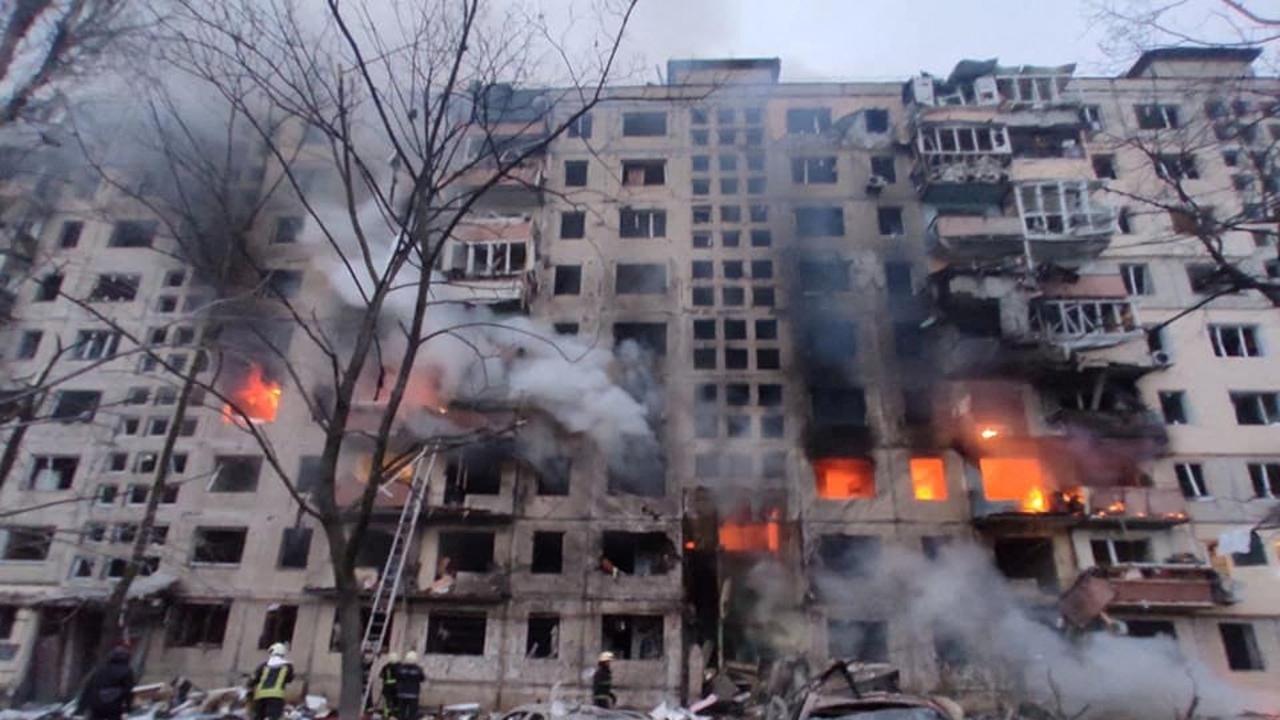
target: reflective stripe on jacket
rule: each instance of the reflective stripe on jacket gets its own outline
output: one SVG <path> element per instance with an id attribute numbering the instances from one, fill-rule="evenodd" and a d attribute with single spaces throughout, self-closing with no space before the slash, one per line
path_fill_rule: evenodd
<path id="1" fill-rule="evenodd" d="M 258 681 L 255 685 L 253 691 L 253 700 L 277 698 L 275 699 L 283 699 L 285 694 L 285 686 L 291 679 L 292 669 L 289 663 L 272 666 L 265 665 L 260 668 Z"/>

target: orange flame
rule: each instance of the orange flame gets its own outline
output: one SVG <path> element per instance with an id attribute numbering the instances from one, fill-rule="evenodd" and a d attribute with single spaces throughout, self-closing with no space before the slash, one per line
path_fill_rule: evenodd
<path id="1" fill-rule="evenodd" d="M 282 387 L 278 382 L 266 380 L 260 367 L 256 364 L 251 366 L 248 374 L 242 386 L 231 393 L 235 408 L 230 403 L 224 406 L 222 415 L 225 422 L 231 423 L 240 418 L 240 411 L 253 422 L 262 423 L 272 422 L 276 419 L 279 403 L 282 393 Z"/>
<path id="2" fill-rule="evenodd" d="M 719 528 L 719 543 L 721 548 L 727 552 L 761 552 L 778 553 L 781 543 L 781 529 L 777 510 L 771 512 L 767 521 L 761 522 L 725 522 Z"/>
<path id="3" fill-rule="evenodd" d="M 813 460 L 816 484 L 816 492 L 819 498 L 828 499 L 874 498 L 876 494 L 874 465 L 868 460 L 857 458 L 822 458 Z"/>
<path id="4" fill-rule="evenodd" d="M 1040 513 L 1046 512 L 1048 508 L 1048 503 L 1044 491 L 1038 487 L 1032 487 L 1028 492 L 1022 503 L 1022 509 L 1027 512 Z"/>
<path id="5" fill-rule="evenodd" d="M 923 501 L 939 501 L 947 499 L 947 490 L 944 464 L 942 458 L 926 457 L 916 457 L 910 459 L 909 466 L 915 499 Z"/>

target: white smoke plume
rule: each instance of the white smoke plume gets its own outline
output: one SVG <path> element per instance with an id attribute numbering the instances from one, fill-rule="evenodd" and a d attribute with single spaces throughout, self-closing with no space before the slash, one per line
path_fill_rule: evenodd
<path id="1" fill-rule="evenodd" d="M 850 578 L 822 572 L 814 579 L 821 596 L 852 608 L 856 617 L 889 619 L 891 632 L 937 631 L 960 643 L 971 662 L 990 670 L 1013 669 L 1031 700 L 1054 704 L 1052 685 L 1057 685 L 1065 712 L 1072 715 L 1088 707 L 1087 717 L 1173 717 L 1185 712 L 1194 697 L 1199 697 L 1199 712 L 1212 715 L 1232 714 L 1251 708 L 1251 699 L 1217 678 L 1204 665 L 1181 656 L 1171 637 L 1137 638 L 1092 631 L 1074 639 L 1038 620 L 990 562 L 986 551 L 971 543 L 942 548 L 935 561 L 905 549 L 886 548 L 869 577 Z"/>

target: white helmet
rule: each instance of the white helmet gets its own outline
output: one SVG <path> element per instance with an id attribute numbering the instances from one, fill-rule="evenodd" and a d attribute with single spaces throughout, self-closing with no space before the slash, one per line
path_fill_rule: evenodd
<path id="1" fill-rule="evenodd" d="M 614 661 L 615 657 L 613 653 L 609 651 L 601 652 L 598 659 L 601 663 Z"/>
<path id="2" fill-rule="evenodd" d="M 287 645 L 280 642 L 278 642 L 271 645 L 268 651 L 270 656 L 277 656 L 282 657 L 287 654 Z"/>
<path id="3" fill-rule="evenodd" d="M 419 656 L 416 651 L 410 650 L 405 654 L 404 658 L 404 662 L 410 664 L 417 664 L 419 661 Z"/>
<path id="4" fill-rule="evenodd" d="M 400 662 L 400 657 L 399 653 L 393 651 L 386 654 L 385 658 L 387 664 L 394 664 Z"/>

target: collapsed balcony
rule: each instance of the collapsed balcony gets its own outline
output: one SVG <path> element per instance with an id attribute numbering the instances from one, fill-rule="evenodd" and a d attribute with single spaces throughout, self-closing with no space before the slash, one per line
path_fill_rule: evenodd
<path id="1" fill-rule="evenodd" d="M 1178 611 L 1210 609 L 1230 604 L 1235 601 L 1219 573 L 1211 567 L 1193 562 L 1182 563 L 1166 562 L 1162 563 L 1129 563 L 1095 566 L 1081 573 L 1059 600 L 1058 606 L 1063 617 L 1076 628 L 1085 628 L 1096 622 L 1106 610 Z"/>
<path id="2" fill-rule="evenodd" d="M 1135 368 L 1127 366 L 1109 366 L 1103 369 L 1051 373 L 1038 383 L 1046 410 L 1045 417 L 1048 422 L 1068 432 L 1081 431 L 1108 438 L 1139 440 L 1148 440 L 1156 446 L 1168 444 L 1168 434 L 1162 417 L 1144 406 L 1140 398 L 1136 383 L 1138 376 L 1148 368 Z"/>
<path id="3" fill-rule="evenodd" d="M 1110 298 L 1065 298 L 1046 297 L 1033 300 L 1029 307 L 1030 337 L 1074 349 L 1097 348 L 1118 344 L 1141 337 L 1142 331 L 1137 322 L 1133 305 L 1128 299 Z"/>

